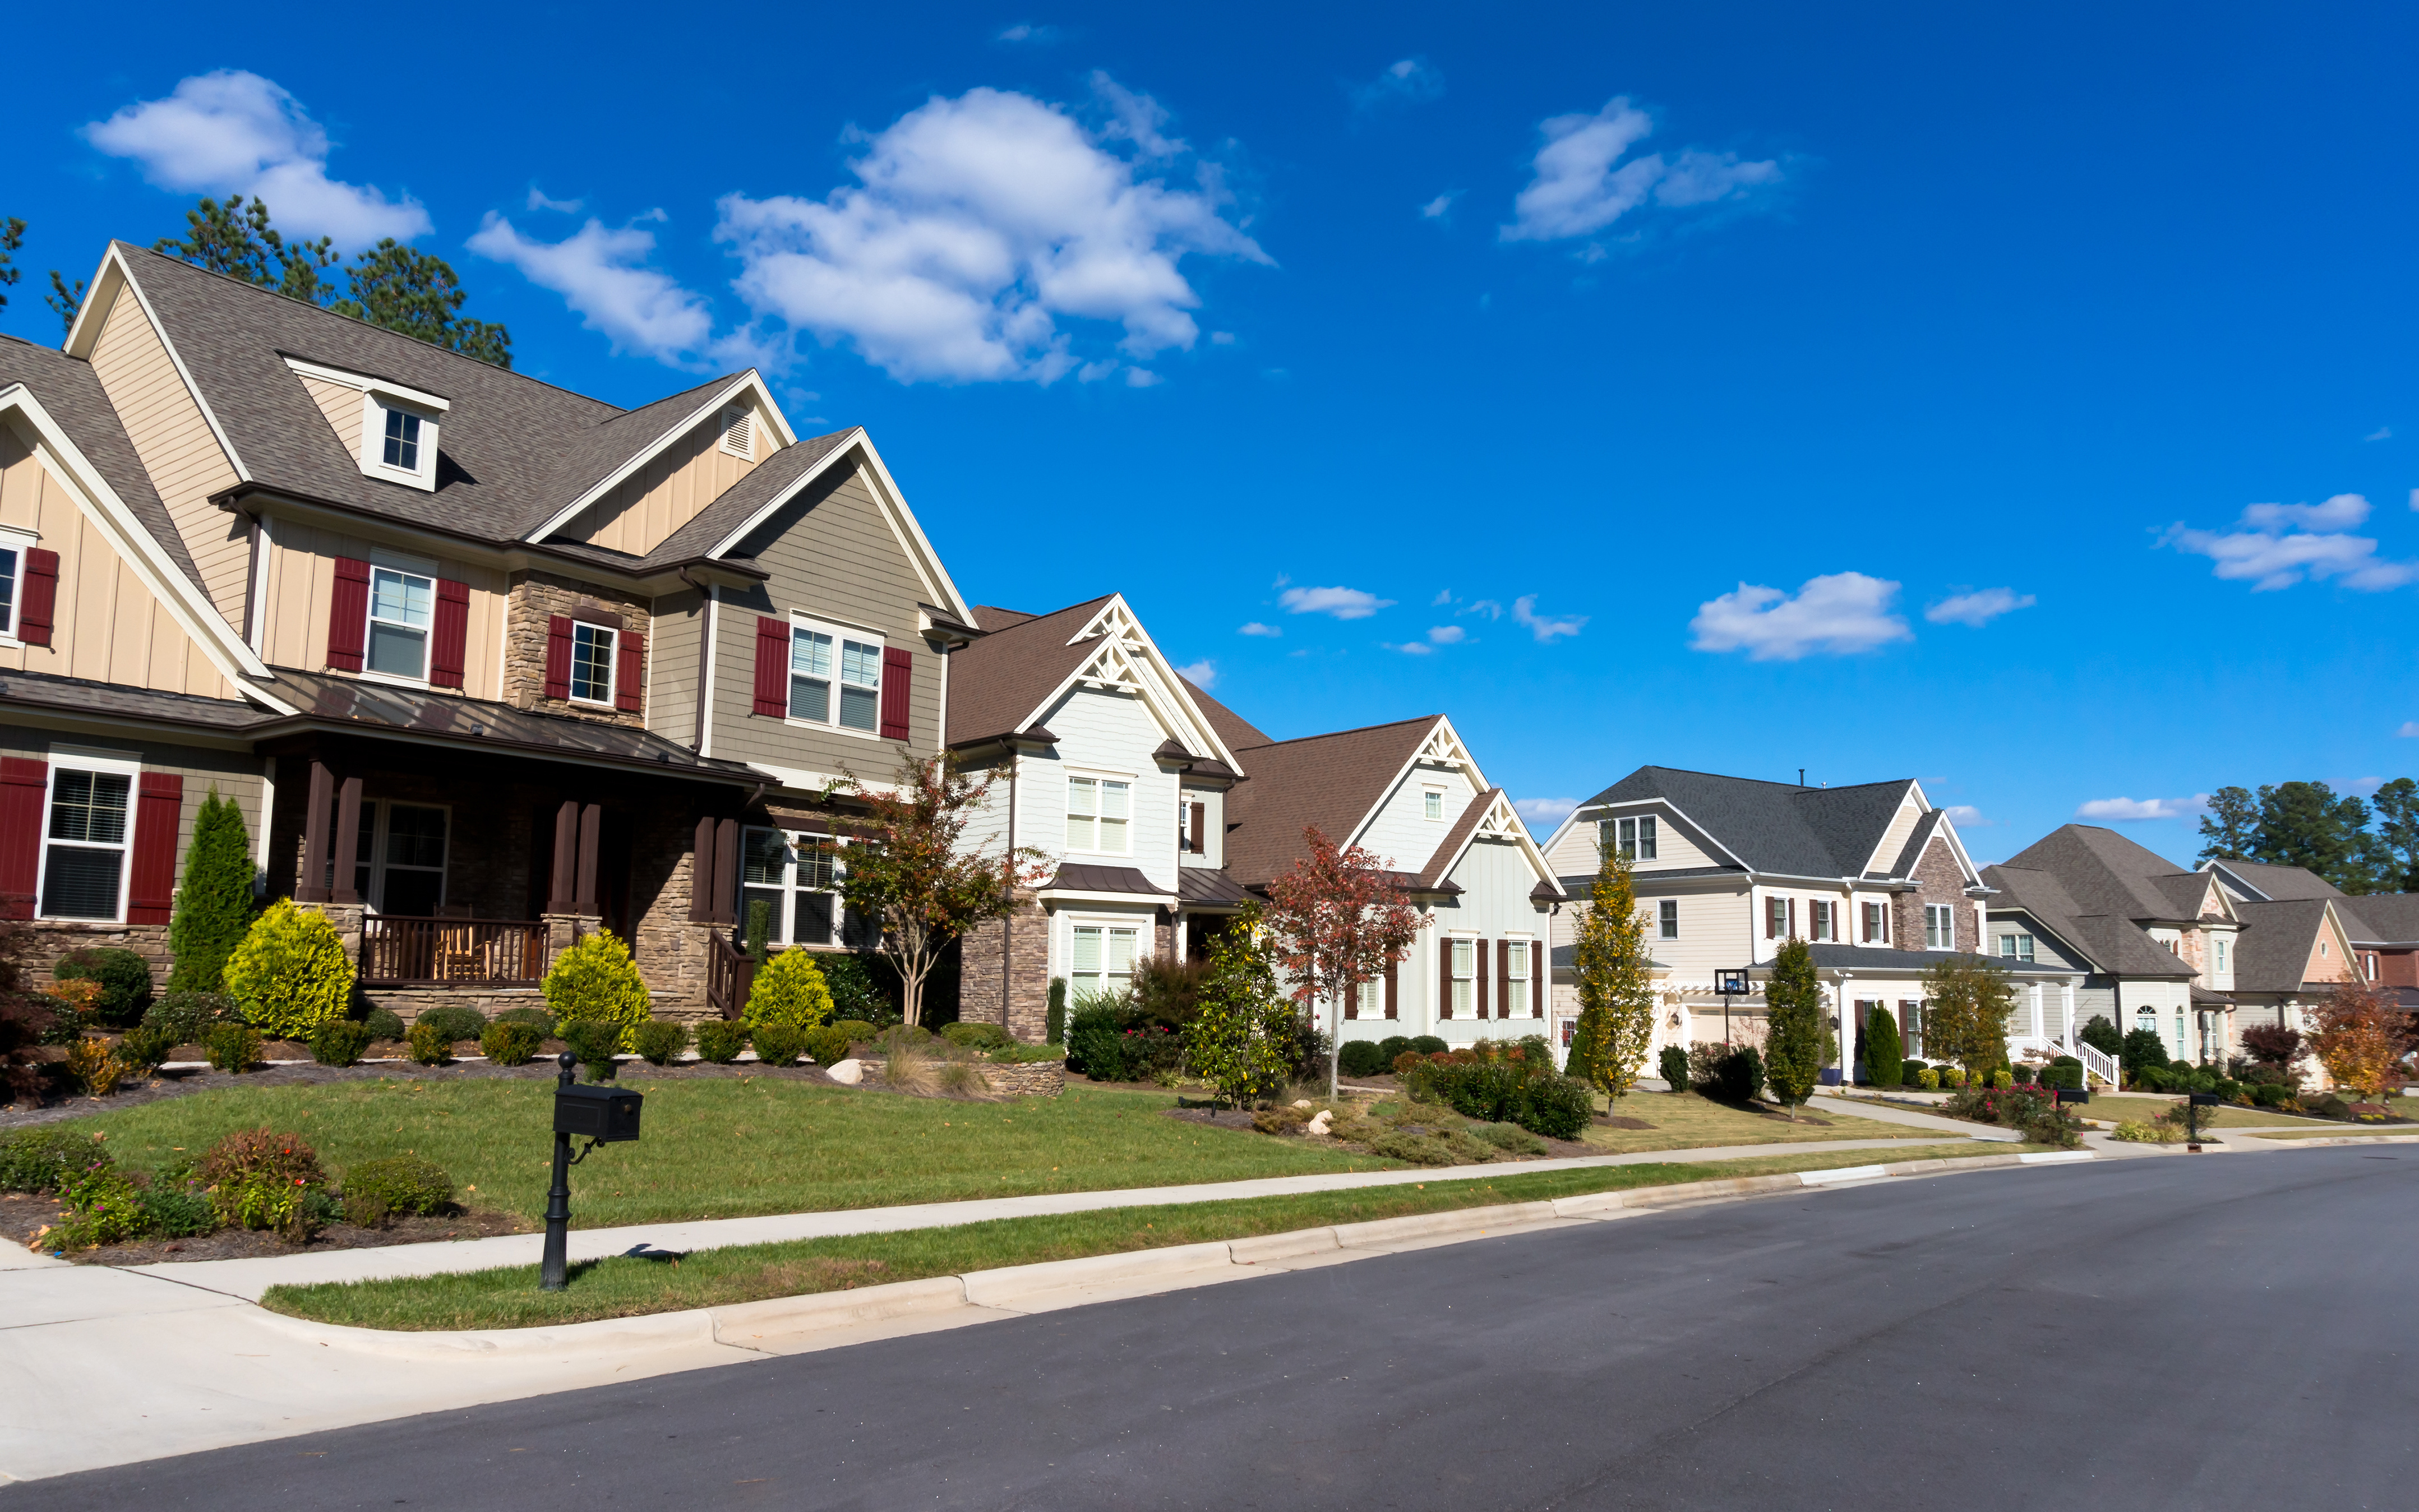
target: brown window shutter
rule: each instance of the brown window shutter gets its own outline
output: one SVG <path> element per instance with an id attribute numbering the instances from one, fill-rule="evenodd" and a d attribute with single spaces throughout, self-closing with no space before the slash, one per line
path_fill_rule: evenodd
<path id="1" fill-rule="evenodd" d="M 363 646 L 369 605 L 370 564 L 364 560 L 335 558 L 326 665 L 336 670 L 361 671 L 363 666 Z"/>
<path id="2" fill-rule="evenodd" d="M 1792 896 L 1787 902 L 1787 934 L 1795 938 L 1797 934 L 1797 900 Z"/>
<path id="3" fill-rule="evenodd" d="M 694 832 L 690 874 L 691 893 L 688 918 L 693 923 L 712 922 L 712 883 L 715 872 L 715 850 L 716 820 L 709 816 L 698 820 Z"/>
<path id="4" fill-rule="evenodd" d="M 1548 991 L 1544 961 L 1544 947 L 1541 941 L 1532 940 L 1531 945 L 1532 1017 L 1543 1019 L 1546 1015 L 1546 1002 Z"/>
<path id="5" fill-rule="evenodd" d="M 1506 940 L 1496 942 L 1496 1017 L 1508 1017 L 1510 1012 L 1509 974 L 1509 954 L 1516 948 L 1513 942 Z"/>
<path id="6" fill-rule="evenodd" d="M 643 704 L 642 688 L 645 638 L 640 635 L 624 632 L 617 638 L 617 665 L 615 680 L 615 703 L 618 710 L 628 712 L 641 711 Z"/>
<path id="7" fill-rule="evenodd" d="M 18 639 L 29 645 L 49 646 L 53 644 L 59 554 L 53 550 L 37 548 L 26 550 L 21 606 L 18 614 Z"/>
<path id="8" fill-rule="evenodd" d="M 43 807 L 48 782 L 47 762 L 23 758 L 0 758 L 0 917 L 24 920 L 34 917 L 44 821 Z"/>
<path id="9" fill-rule="evenodd" d="M 573 638 L 573 621 L 567 616 L 549 616 L 545 666 L 544 696 L 550 699 L 567 699 L 569 695 L 569 674 Z"/>
<path id="10" fill-rule="evenodd" d="M 1448 937 L 1440 936 L 1438 1019 L 1449 1021 L 1452 1017 L 1453 957 L 1453 941 Z"/>
<path id="11" fill-rule="evenodd" d="M 430 650 L 430 683 L 437 687 L 459 688 L 465 687 L 467 634 L 469 608 L 467 584 L 439 579 L 437 583 Z"/>
<path id="12" fill-rule="evenodd" d="M 1488 955 L 1487 943 L 1484 938 L 1473 941 L 1475 1017 L 1483 1021 L 1489 1016 L 1488 970 Z"/>
<path id="13" fill-rule="evenodd" d="M 1384 980 L 1384 1017 L 1389 1020 L 1399 1019 L 1398 982 L 1399 961 L 1389 963 Z M 1194 811 L 1199 812 L 1202 806 L 1196 804 Z"/>
<path id="14" fill-rule="evenodd" d="M 886 647 L 884 653 L 883 677 L 880 697 L 880 734 L 883 739 L 908 740 L 910 726 L 910 701 L 914 666 L 913 654 L 905 648 Z"/>
<path id="15" fill-rule="evenodd" d="M 1346 1020 L 1356 1020 L 1359 1014 L 1360 988 L 1356 983 L 1346 987 L 1342 994 L 1341 1017 Z"/>
<path id="16" fill-rule="evenodd" d="M 176 887 L 176 866 L 181 803 L 181 777 L 176 773 L 146 772 L 141 774 L 128 889 L 128 922 L 131 924 L 164 924 L 170 921 Z"/>
<path id="17" fill-rule="evenodd" d="M 754 687 L 752 714 L 778 718 L 786 717 L 791 632 L 787 622 L 767 617 L 759 617 L 757 630 Z"/>
<path id="18" fill-rule="evenodd" d="M 1206 802 L 1194 802 L 1189 805 L 1189 818 L 1190 827 L 1189 849 L 1192 854 L 1206 855 Z"/>

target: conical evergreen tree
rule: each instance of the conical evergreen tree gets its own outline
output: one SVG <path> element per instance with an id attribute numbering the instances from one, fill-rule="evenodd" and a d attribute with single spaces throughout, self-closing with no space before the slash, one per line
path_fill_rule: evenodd
<path id="1" fill-rule="evenodd" d="M 198 812 L 183 881 L 175 897 L 169 935 L 173 962 L 168 990 L 219 992 L 226 960 L 245 935 L 254 916 L 253 868 L 248 834 L 239 808 L 211 788 Z"/>
<path id="2" fill-rule="evenodd" d="M 1778 951 L 1765 990 L 1769 1022 L 1765 1050 L 1765 1079 L 1776 1100 L 1791 1109 L 1802 1104 L 1818 1083 L 1830 1036 L 1826 1032 L 1819 986 L 1807 943 L 1793 936 Z"/>
<path id="3" fill-rule="evenodd" d="M 1886 1004 L 1877 1004 L 1871 1012 L 1865 1033 L 1868 1073 L 1873 1085 L 1880 1088 L 1897 1088 L 1903 1084 L 1904 1065 L 1903 1046 L 1895 1017 Z"/>

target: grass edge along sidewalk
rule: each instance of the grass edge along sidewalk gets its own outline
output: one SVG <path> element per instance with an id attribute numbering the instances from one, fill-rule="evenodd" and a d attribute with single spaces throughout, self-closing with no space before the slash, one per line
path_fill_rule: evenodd
<path id="1" fill-rule="evenodd" d="M 344 1326 L 410 1332 L 544 1327 L 802 1296 L 1034 1263 L 1249 1238 L 1311 1227 L 1651 1187 L 1857 1166 L 1872 1162 L 1871 1149 L 1744 1158 L 1726 1162 L 1632 1165 L 1164 1206 L 1111 1209 L 721 1248 L 669 1260 L 617 1257 L 574 1265 L 571 1288 L 558 1294 L 538 1291 L 535 1266 L 520 1266 L 431 1276 L 271 1287 L 261 1298 L 262 1307 L 294 1318 Z M 1892 1163 L 1969 1156 L 1970 1140 L 1891 1149 Z M 2048 1147 L 1999 1146 L 1991 1154 L 2003 1158 Z"/>

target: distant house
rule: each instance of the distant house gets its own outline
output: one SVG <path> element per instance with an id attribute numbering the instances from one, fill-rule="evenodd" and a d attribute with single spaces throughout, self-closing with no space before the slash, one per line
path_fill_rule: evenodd
<path id="1" fill-rule="evenodd" d="M 2305 869 L 2230 860 L 2207 862 L 2204 871 L 2239 911 L 2245 926 L 2232 989 L 2236 1043 L 2242 1030 L 2262 1023 L 2307 1030 L 2312 1027 L 2311 1010 L 2341 981 L 2365 978 L 2394 989 L 2407 1010 L 2419 1011 L 2419 894 L 2349 896 Z M 2323 1069 L 2311 1062 L 2303 1072 L 2324 1081 Z"/>
<path id="2" fill-rule="evenodd" d="M 1554 919 L 1554 1012 L 1567 1023 L 1579 1013 L 1571 952 L 1602 846 L 1631 858 L 1639 904 L 1647 921 L 1659 1004 L 1656 1046 L 1764 1035 L 1763 985 L 1779 947 L 1793 937 L 1807 940 L 1836 1026 L 1846 1024 L 1830 1080 L 1851 1069 L 1857 1024 L 1884 1008 L 1899 1019 L 1909 1056 L 1922 1056 L 1922 976 L 1938 963 L 1984 950 L 1986 886 L 1945 810 L 1932 805 L 1914 779 L 1835 788 L 1801 786 L 1647 765 L 1583 802 L 1546 843 L 1547 856 L 1575 903 Z M 2064 1008 L 2083 976 L 2078 966 L 2055 959 L 2006 962 L 2033 1017 L 2021 1021 L 2035 1038 L 2065 1035 Z M 1718 973 L 1745 972 L 1750 991 L 1723 1002 Z"/>

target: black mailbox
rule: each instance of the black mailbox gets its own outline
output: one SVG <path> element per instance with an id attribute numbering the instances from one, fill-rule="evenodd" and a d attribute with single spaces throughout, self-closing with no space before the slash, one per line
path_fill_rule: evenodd
<path id="1" fill-rule="evenodd" d="M 556 1094 L 553 1130 L 557 1133 L 605 1142 L 636 1141 L 639 1136 L 642 1094 L 617 1088 L 590 1084 L 559 1085 Z"/>
<path id="2" fill-rule="evenodd" d="M 2189 1101 L 2192 1105 L 2201 1107 L 2213 1107 L 2223 1105 L 2226 1100 L 2214 1093 L 2196 1093 L 2189 1094 Z"/>
<path id="3" fill-rule="evenodd" d="M 2092 1095 L 2088 1089 L 2080 1088 L 2059 1088 L 2055 1089 L 2056 1103 L 2061 1105 L 2072 1103 L 2088 1103 Z"/>

